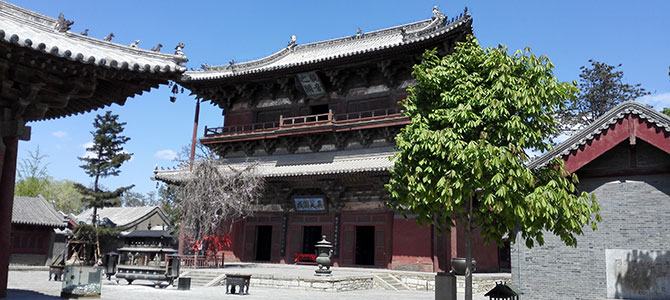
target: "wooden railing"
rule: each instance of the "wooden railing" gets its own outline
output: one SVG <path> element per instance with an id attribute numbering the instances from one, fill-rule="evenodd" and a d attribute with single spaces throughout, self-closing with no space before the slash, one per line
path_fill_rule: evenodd
<path id="1" fill-rule="evenodd" d="M 357 120 L 362 120 L 372 118 L 380 118 L 396 116 L 402 112 L 402 108 L 389 108 L 385 109 L 381 109 L 340 114 L 336 115 L 331 111 L 327 113 L 323 114 L 310 115 L 294 117 L 286 117 L 280 116 L 279 122 L 269 122 L 211 128 L 205 127 L 205 136 L 222 135 L 228 135 L 245 133 L 260 132 L 274 129 L 289 128 L 311 125 L 342 123 L 353 122 Z"/>
<path id="2" fill-rule="evenodd" d="M 368 118 L 372 118 L 383 117 L 398 114 L 402 112 L 402 108 L 386 108 L 388 109 L 368 110 L 370 111 L 353 112 L 349 113 L 339 114 L 335 116 L 335 120 L 338 121 L 356 120 Z"/>
<path id="3" fill-rule="evenodd" d="M 303 125 L 311 125 L 317 122 L 333 122 L 333 114 L 330 110 L 327 114 L 321 114 L 302 116 L 285 118 L 282 116 L 280 116 L 279 126 L 280 128 L 285 127 L 289 127 Z"/>
<path id="4" fill-rule="evenodd" d="M 196 269 L 201 268 L 224 268 L 224 254 L 220 253 L 216 255 L 182 255 L 180 264 L 182 268 L 192 268 Z"/>

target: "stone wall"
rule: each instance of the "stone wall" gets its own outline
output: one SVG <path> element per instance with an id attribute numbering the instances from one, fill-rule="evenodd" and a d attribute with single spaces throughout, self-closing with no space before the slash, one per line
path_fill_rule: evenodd
<path id="1" fill-rule="evenodd" d="M 321 277 L 285 276 L 265 274 L 254 274 L 251 279 L 250 284 L 251 287 L 283 288 L 289 289 L 310 290 L 329 292 L 339 292 L 357 290 L 365 290 L 372 289 L 374 280 L 372 276 L 358 276 L 336 277 Z M 221 284 L 226 284 L 222 282 Z"/>
<path id="2" fill-rule="evenodd" d="M 416 290 L 435 291 L 435 274 L 407 273 L 398 273 L 394 272 L 393 276 L 405 284 L 409 288 L 412 290 Z M 485 293 L 492 289 L 496 284 L 496 282 L 510 282 L 510 273 L 475 273 L 473 276 L 473 293 Z M 458 293 L 464 293 L 465 287 L 465 276 L 457 276 L 456 283 Z"/>
<path id="3" fill-rule="evenodd" d="M 512 283 L 522 289 L 524 299 L 595 299 L 608 297 L 608 283 L 611 289 L 620 288 L 626 282 L 624 277 L 614 282 L 608 282 L 607 275 L 606 251 L 615 250 L 669 250 L 668 234 L 670 230 L 670 199 L 670 174 L 665 174 L 590 178 L 581 178 L 580 188 L 585 191 L 594 193 L 600 206 L 603 222 L 599 223 L 597 232 L 585 227 L 583 236 L 578 236 L 578 248 L 567 247 L 559 238 L 546 233 L 544 246 L 527 249 L 522 242 L 512 246 Z M 655 268 L 656 278 L 645 277 L 645 280 L 665 282 L 665 292 L 670 291 L 670 273 L 666 265 L 663 270 Z M 615 292 L 614 296 L 619 298 L 626 296 Z M 619 165 L 611 163 L 611 168 Z"/>

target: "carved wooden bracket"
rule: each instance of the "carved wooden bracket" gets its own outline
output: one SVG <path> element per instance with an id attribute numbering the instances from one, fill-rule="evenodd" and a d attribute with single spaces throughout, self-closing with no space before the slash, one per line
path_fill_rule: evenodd
<path id="1" fill-rule="evenodd" d="M 324 193 L 329 199 L 329 205 L 334 211 L 338 212 L 344 207 L 345 203 L 342 201 L 341 196 L 345 189 L 344 185 L 339 183 L 334 179 L 324 179 L 318 181 L 321 189 Z"/>
<path id="2" fill-rule="evenodd" d="M 292 154 L 296 152 L 298 149 L 300 141 L 300 137 L 298 136 L 289 136 L 285 138 L 285 143 L 287 151 L 288 152 Z"/>
<path id="3" fill-rule="evenodd" d="M 279 139 L 264 139 L 262 143 L 265 151 L 268 155 L 272 155 L 276 149 L 278 144 Z"/>

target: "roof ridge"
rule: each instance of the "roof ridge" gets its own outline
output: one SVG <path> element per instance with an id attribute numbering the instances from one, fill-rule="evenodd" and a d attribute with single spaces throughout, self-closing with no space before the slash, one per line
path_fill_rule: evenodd
<path id="1" fill-rule="evenodd" d="M 367 45 L 366 49 L 353 51 L 354 55 L 403 45 L 427 39 L 449 31 L 471 20 L 471 16 L 465 11 L 456 17 L 449 19 L 434 8 L 432 18 L 405 24 L 398 25 L 369 32 L 298 45 L 292 39 L 287 46 L 268 56 L 254 60 L 238 63 L 231 61 L 230 65 L 203 66 L 203 70 L 189 71 L 184 73 L 182 80 L 195 80 L 192 75 L 205 74 L 214 74 L 214 76 L 199 79 L 207 80 L 259 72 L 264 70 L 268 66 L 280 61 L 291 54 L 321 48 L 325 45 L 346 45 L 354 41 L 369 41 L 382 36 L 394 37 L 400 40 L 391 44 L 379 45 L 375 47 Z M 284 68 L 349 56 L 353 53 L 346 54 L 332 55 L 328 57 L 312 59 L 306 62 L 296 62 L 290 63 L 286 62 L 277 66 L 273 66 L 272 69 Z"/>
<path id="2" fill-rule="evenodd" d="M 569 154 L 569 152 L 578 148 L 593 138 L 614 123 L 628 114 L 638 115 L 639 117 L 648 121 L 662 128 L 667 132 L 670 132 L 670 116 L 665 115 L 637 101 L 632 100 L 628 101 L 624 101 L 608 111 L 600 117 L 590 124 L 571 136 L 552 150 L 547 152 L 528 163 L 528 168 L 539 168 L 544 166 L 555 157 Z"/>

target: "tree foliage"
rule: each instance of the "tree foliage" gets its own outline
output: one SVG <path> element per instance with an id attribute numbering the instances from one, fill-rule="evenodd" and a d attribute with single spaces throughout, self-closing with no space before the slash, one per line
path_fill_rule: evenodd
<path id="1" fill-rule="evenodd" d="M 224 221 L 232 220 L 249 215 L 253 212 L 253 208 L 262 194 L 264 187 L 264 180 L 255 171 L 255 164 L 249 164 L 246 168 L 238 169 L 230 167 L 223 170 L 219 168 L 221 161 L 208 159 L 196 162 L 188 179 L 176 191 L 182 214 L 181 226 L 188 231 L 196 244 L 203 239 L 218 234 L 227 234 L 228 229 L 222 227 Z"/>
<path id="2" fill-rule="evenodd" d="M 50 198 L 49 189 L 50 180 L 47 169 L 48 164 L 44 161 L 48 156 L 40 152 L 39 145 L 35 151 L 27 151 L 28 157 L 26 158 L 22 158 L 18 165 L 17 175 L 18 179 L 15 185 L 15 195 L 19 196 L 34 197 L 42 194 L 46 199 Z"/>
<path id="3" fill-rule="evenodd" d="M 662 111 L 663 114 L 670 116 L 670 108 L 664 108 Z"/>
<path id="4" fill-rule="evenodd" d="M 436 224 L 437 228 L 452 227 L 456 221 L 465 228 L 467 261 L 470 262 L 471 232 L 478 227 L 484 239 L 502 244 L 506 233 L 513 243 L 517 229 L 528 247 L 543 243 L 543 233 L 547 231 L 557 235 L 568 245 L 575 246 L 584 225 L 590 224 L 595 228 L 599 208 L 593 197 L 576 189 L 577 178 L 565 170 L 562 160 L 556 159 L 547 167 L 537 170 L 526 167 L 529 158 L 524 149 L 546 151 L 550 149 L 551 137 L 557 133 L 559 125 L 553 116 L 562 105 L 564 100 L 576 97 L 577 89 L 573 84 L 558 82 L 552 72 L 553 66 L 547 57 L 534 55 L 527 49 L 508 56 L 506 47 L 482 49 L 473 37 L 459 44 L 452 55 L 442 58 L 437 57 L 434 51 L 425 53 L 423 63 L 414 67 L 412 74 L 417 85 L 408 89 L 409 95 L 402 103 L 411 122 L 395 137 L 398 151 L 387 189 L 394 200 L 388 204 L 398 212 L 415 214 L 419 222 Z M 465 280 L 471 291 L 471 275 Z"/>
<path id="5" fill-rule="evenodd" d="M 119 175 L 121 165 L 130 159 L 132 154 L 125 152 L 123 146 L 130 138 L 122 135 L 126 122 L 118 122 L 118 115 L 111 114 L 111 111 L 107 111 L 104 115 L 97 115 L 93 123 L 95 130 L 90 132 L 93 136 L 93 144 L 86 149 L 91 155 L 78 158 L 85 163 L 80 166 L 84 170 L 87 175 L 94 178 L 93 186 L 89 188 L 81 184 L 75 184 L 75 186 L 84 197 L 84 201 L 87 206 L 93 208 L 92 222 L 96 225 L 97 219 L 97 208 L 120 205 L 120 201 L 119 197 L 133 186 L 122 187 L 112 191 L 102 189 L 99 183 L 100 178 Z"/>
<path id="6" fill-rule="evenodd" d="M 642 96 L 650 94 L 639 84 L 629 84 L 623 82 L 623 71 L 617 70 L 621 65 L 614 66 L 589 59 L 590 67 L 580 66 L 581 71 L 579 84 L 580 92 L 577 100 L 568 99 L 565 103 L 566 107 L 560 112 L 560 116 L 564 123 L 566 129 L 573 128 L 578 128 L 589 124 L 615 106 L 625 101 L 634 100 Z"/>
<path id="7" fill-rule="evenodd" d="M 83 196 L 75 186 L 76 182 L 68 180 L 50 180 L 48 197 L 45 196 L 54 206 L 58 210 L 66 214 L 73 213 L 81 213 L 83 206 L 83 201 L 82 203 Z"/>

